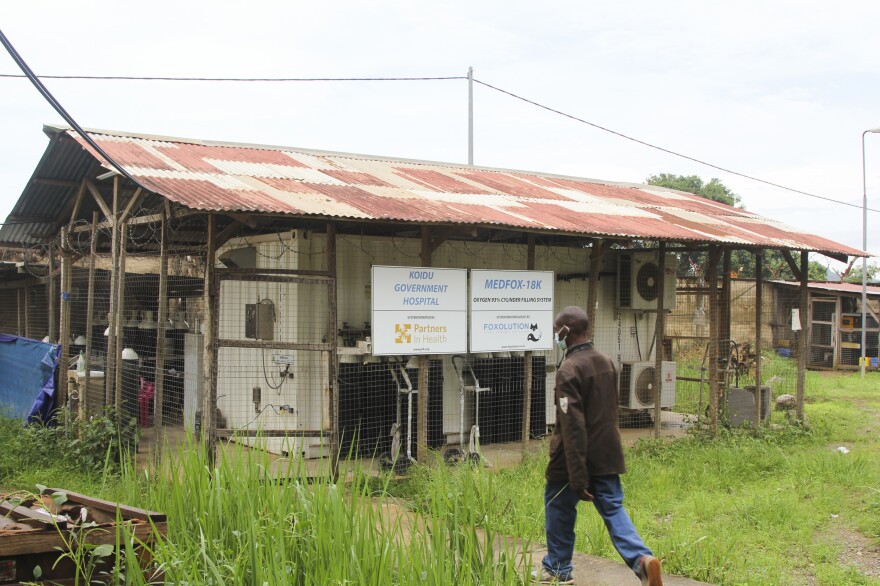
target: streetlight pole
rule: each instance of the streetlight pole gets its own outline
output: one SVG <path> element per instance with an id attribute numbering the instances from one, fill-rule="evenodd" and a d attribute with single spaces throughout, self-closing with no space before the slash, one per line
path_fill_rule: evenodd
<path id="1" fill-rule="evenodd" d="M 867 257 L 862 257 L 862 289 L 861 312 L 861 357 L 860 364 L 861 376 L 864 380 L 866 370 L 867 354 Z M 862 134 L 861 146 L 862 152 L 863 192 L 863 204 L 862 208 L 863 222 L 863 251 L 867 252 L 867 200 L 866 175 L 865 137 L 867 133 L 880 133 L 880 128 L 865 130 Z"/>

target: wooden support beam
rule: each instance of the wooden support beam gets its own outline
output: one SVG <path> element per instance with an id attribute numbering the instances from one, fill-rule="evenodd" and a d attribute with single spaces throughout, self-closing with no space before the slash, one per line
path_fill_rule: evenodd
<path id="1" fill-rule="evenodd" d="M 252 215 L 243 214 L 235 213 L 228 213 L 224 215 L 226 215 L 239 223 L 244 225 L 252 229 L 256 229 L 259 224 L 256 217 Z"/>
<path id="2" fill-rule="evenodd" d="M 50 243 L 48 250 L 48 268 L 49 272 L 47 282 L 47 302 L 49 314 L 48 325 L 48 335 L 51 343 L 59 342 L 57 325 L 58 323 L 56 286 L 55 285 L 56 281 L 55 277 L 56 271 L 54 255 L 54 245 Z"/>
<path id="3" fill-rule="evenodd" d="M 732 340 L 731 327 L 731 270 L 732 251 L 728 246 L 723 250 L 722 265 L 722 283 L 719 302 L 720 329 L 719 332 L 720 340 Z"/>
<path id="4" fill-rule="evenodd" d="M 523 405 L 522 410 L 523 414 L 521 438 L 523 459 L 525 458 L 528 450 L 528 445 L 531 433 L 531 404 L 533 389 L 533 351 L 526 351 L 524 354 L 524 382 Z M 527 257 L 526 266 L 527 270 L 531 271 L 535 270 L 535 236 L 532 234 L 527 234 Z M 463 452 L 464 446 L 460 446 Z"/>
<path id="5" fill-rule="evenodd" d="M 721 247 L 712 245 L 709 252 L 705 278 L 709 290 L 708 295 L 708 313 L 709 327 L 708 357 L 709 393 L 709 425 L 712 433 L 716 433 L 718 429 L 719 415 L 719 405 L 720 385 L 718 367 L 720 332 L 719 323 L 718 266 L 721 256 Z"/>
<path id="6" fill-rule="evenodd" d="M 595 321 L 597 308 L 598 292 L 598 286 L 602 265 L 602 259 L 607 249 L 607 245 L 603 239 L 597 239 L 592 242 L 590 257 L 589 279 L 586 310 L 589 319 L 589 323 L 587 335 L 588 339 L 592 340 L 595 329 Z"/>
<path id="7" fill-rule="evenodd" d="M 67 242 L 67 228 L 61 228 L 61 272 L 60 311 L 60 335 L 61 351 L 58 368 L 59 368 L 57 405 L 62 408 L 68 408 L 68 374 L 70 359 L 70 317 L 71 307 L 70 296 L 72 267 Z"/>
<path id="8" fill-rule="evenodd" d="M 783 257 L 786 261 L 793 274 L 795 279 L 799 281 L 801 280 L 800 268 L 792 256 L 789 250 L 783 249 L 781 252 Z"/>
<path id="9" fill-rule="evenodd" d="M 68 225 L 72 227 L 77 218 L 78 213 L 85 196 L 86 188 L 85 182 L 83 180 L 80 184 L 76 194 Z"/>
<path id="10" fill-rule="evenodd" d="M 115 214 L 117 207 L 117 203 L 114 203 L 114 207 L 112 211 L 105 201 L 103 197 L 100 193 L 97 188 L 91 180 L 84 179 L 87 188 L 92 195 L 95 201 L 104 214 L 104 217 L 108 219 L 115 218 Z M 114 189 L 114 199 L 117 199 L 117 190 Z"/>
<path id="11" fill-rule="evenodd" d="M 428 445 L 428 428 L 427 424 L 429 384 L 429 370 L 430 364 L 428 355 L 421 355 L 419 361 L 417 406 L 418 404 L 417 423 L 417 444 L 416 449 L 418 461 L 424 464 L 428 463 L 427 455 Z M 421 226 L 421 265 L 426 268 L 432 266 L 432 229 L 428 226 Z"/>
<path id="12" fill-rule="evenodd" d="M 53 186 L 72 188 L 77 188 L 80 184 L 80 182 L 69 180 L 65 180 L 45 178 L 38 178 L 33 178 L 32 183 Z"/>
<path id="13" fill-rule="evenodd" d="M 119 242 L 117 299 L 117 324 L 121 323 L 124 316 L 126 305 L 125 285 L 126 279 L 127 225 L 122 223 L 119 228 Z M 124 344 L 123 328 L 118 326 L 119 335 L 117 339 L 115 357 L 116 367 L 114 381 L 114 403 L 116 412 L 117 424 L 121 427 L 123 423 L 122 402 L 122 377 L 123 371 L 122 352 Z M 120 177 L 116 176 L 113 181 L 118 184 Z"/>
<path id="14" fill-rule="evenodd" d="M 166 331 L 165 324 L 169 318 L 167 289 L 168 283 L 167 221 L 163 220 L 160 225 L 160 248 L 159 271 L 157 333 L 154 381 L 155 387 L 154 406 L 154 426 L 156 434 L 155 456 L 157 463 L 161 461 L 161 448 L 164 419 L 164 396 L 165 392 L 164 385 L 166 345 Z"/>
<path id="15" fill-rule="evenodd" d="M 91 225 L 92 229 L 90 244 L 90 253 L 88 271 L 86 329 L 86 347 L 85 352 L 86 368 L 85 375 L 82 381 L 82 388 L 80 389 L 79 412 L 81 419 L 87 420 L 89 416 L 95 414 L 90 412 L 88 392 L 91 375 L 91 363 L 94 343 L 93 338 L 96 262 L 98 212 L 93 212 Z"/>
<path id="16" fill-rule="evenodd" d="M 337 363 L 338 365 L 337 344 L 333 343 L 328 354 L 328 406 L 331 435 L 330 436 L 330 449 L 332 461 L 332 474 L 334 479 L 338 479 L 338 465 L 340 457 L 339 400 Z M 327 223 L 326 231 L 327 270 L 331 277 L 328 289 L 328 301 L 329 305 L 327 329 L 327 340 L 331 341 L 336 340 L 336 334 L 338 326 L 337 311 L 338 307 L 337 290 L 337 253 L 336 230 L 335 224 Z"/>
<path id="17" fill-rule="evenodd" d="M 217 336 L 217 299 L 219 286 L 215 287 L 215 278 L 214 267 L 216 260 L 216 218 L 214 214 L 208 214 L 207 239 L 205 266 L 204 295 L 205 329 L 204 339 L 202 416 L 202 440 L 206 446 L 207 452 L 212 468 L 216 454 L 216 421 L 217 371 L 217 348 L 214 341 Z"/>
<path id="18" fill-rule="evenodd" d="M 662 386 L 663 337 L 665 332 L 665 314 L 664 299 L 666 263 L 666 244 L 663 240 L 658 243 L 658 281 L 657 286 L 660 293 L 657 297 L 657 313 L 655 317 L 655 338 L 654 345 L 655 349 L 654 394 L 655 401 L 653 409 L 654 427 L 654 437 L 659 439 L 661 426 Z"/>
<path id="19" fill-rule="evenodd" d="M 762 381 L 762 348 L 763 306 L 763 251 L 758 249 L 755 253 L 755 280 L 756 284 L 755 303 L 755 328 L 756 334 L 754 347 L 755 357 L 755 386 L 756 390 L 755 395 L 755 424 L 756 428 L 761 426 L 763 420 Z"/>
<path id="20" fill-rule="evenodd" d="M 216 243 L 217 248 L 222 247 L 227 242 L 238 234 L 243 230 L 244 226 L 243 224 L 237 221 L 233 221 L 217 234 Z"/>
<path id="21" fill-rule="evenodd" d="M 143 193 L 143 189 L 140 187 L 138 187 L 135 192 L 130 199 L 128 203 L 123 211 L 119 220 L 121 222 L 126 222 L 132 210 L 140 198 Z"/>
<path id="22" fill-rule="evenodd" d="M 807 360 L 810 318 L 809 303 L 808 272 L 808 251 L 801 251 L 800 283 L 799 314 L 801 329 L 798 333 L 798 349 L 796 399 L 796 415 L 799 420 L 803 420 L 804 414 L 804 400 L 805 376 Z"/>
<path id="23" fill-rule="evenodd" d="M 104 380 L 105 388 L 104 407 L 115 405 L 115 391 L 114 384 L 117 365 L 116 356 L 117 341 L 122 332 L 120 325 L 121 321 L 118 309 L 117 296 L 119 269 L 118 270 L 119 252 L 119 226 L 116 220 L 115 210 L 118 203 L 114 197 L 114 208 L 112 213 L 104 215 L 109 219 L 111 230 L 111 266 L 108 317 L 108 335 L 106 353 L 105 376 Z"/>

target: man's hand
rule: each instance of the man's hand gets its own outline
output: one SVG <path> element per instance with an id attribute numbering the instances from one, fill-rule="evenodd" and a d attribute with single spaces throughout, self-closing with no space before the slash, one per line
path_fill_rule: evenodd
<path id="1" fill-rule="evenodd" d="M 578 492 L 578 496 L 580 500 L 587 501 L 592 501 L 594 500 L 594 496 L 587 490 L 589 489 L 583 489 Z"/>

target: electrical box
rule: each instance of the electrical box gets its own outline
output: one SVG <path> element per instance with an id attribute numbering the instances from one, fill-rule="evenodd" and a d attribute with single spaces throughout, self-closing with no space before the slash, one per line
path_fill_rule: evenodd
<path id="1" fill-rule="evenodd" d="M 259 303 L 245 305 L 245 338 L 264 340 L 274 340 L 274 334 L 275 312 L 274 304 L 268 300 L 263 300 Z"/>

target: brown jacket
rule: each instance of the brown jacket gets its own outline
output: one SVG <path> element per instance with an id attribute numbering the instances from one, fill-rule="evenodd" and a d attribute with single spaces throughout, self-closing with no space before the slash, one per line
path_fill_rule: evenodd
<path id="1" fill-rule="evenodd" d="M 550 458 L 546 472 L 547 481 L 568 481 L 572 490 L 579 491 L 588 488 L 590 475 L 596 476 L 622 474 L 626 471 L 621 440 L 617 426 L 618 420 L 618 398 L 616 368 L 609 357 L 594 349 L 592 341 L 570 348 L 556 375 L 555 401 L 556 405 L 556 423 L 550 442 Z"/>

